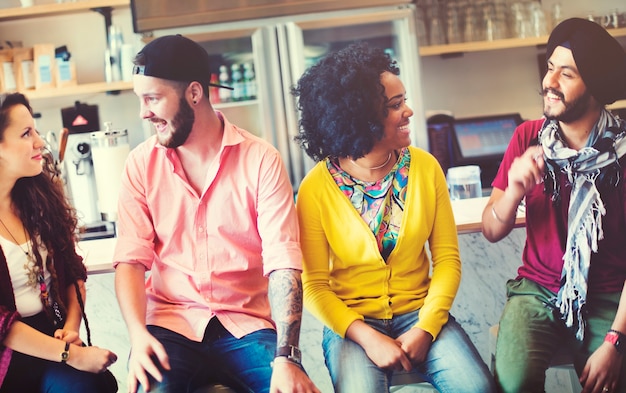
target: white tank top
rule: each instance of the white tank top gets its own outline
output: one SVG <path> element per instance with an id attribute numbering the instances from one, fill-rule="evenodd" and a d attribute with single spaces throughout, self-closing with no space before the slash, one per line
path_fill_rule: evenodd
<path id="1" fill-rule="evenodd" d="M 28 284 L 28 276 L 27 271 L 24 266 L 29 261 L 23 250 L 31 250 L 30 241 L 18 246 L 13 242 L 0 236 L 0 245 L 5 256 L 11 280 L 17 310 L 22 317 L 28 317 L 43 311 L 43 305 L 40 298 L 40 289 L 38 284 L 36 288 Z M 45 266 L 45 262 L 47 255 L 47 251 L 44 247 L 40 247 L 40 253 L 44 262 L 44 277 L 47 287 L 50 288 L 50 275 Z"/>

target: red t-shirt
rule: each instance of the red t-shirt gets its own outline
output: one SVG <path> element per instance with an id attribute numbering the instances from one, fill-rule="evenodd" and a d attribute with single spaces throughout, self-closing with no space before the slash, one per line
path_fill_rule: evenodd
<path id="1" fill-rule="evenodd" d="M 569 204 L 571 187 L 567 183 L 566 175 L 561 174 L 561 204 L 556 206 L 551 202 L 549 194 L 544 193 L 544 185 L 539 183 L 526 197 L 526 230 L 527 236 L 522 258 L 523 265 L 518 269 L 518 278 L 527 278 L 555 292 L 559 292 L 564 252 L 567 236 L 567 212 Z M 621 292 L 626 278 L 626 170 L 622 167 L 619 187 L 601 190 L 601 197 L 607 212 L 602 218 L 604 237 L 598 244 L 598 252 L 592 254 L 588 283 L 589 293 L 598 293 Z M 543 119 L 523 122 L 516 130 L 510 142 L 492 186 L 505 191 L 508 182 L 508 171 L 515 157 L 520 156 L 537 137 L 543 123 Z"/>

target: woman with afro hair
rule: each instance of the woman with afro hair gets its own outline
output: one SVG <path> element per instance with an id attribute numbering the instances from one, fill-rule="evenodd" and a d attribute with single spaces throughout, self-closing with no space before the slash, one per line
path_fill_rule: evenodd
<path id="1" fill-rule="evenodd" d="M 330 53 L 305 73 L 292 90 L 301 112 L 300 129 L 297 138 L 303 148 L 317 163 L 304 179 L 299 189 L 297 203 L 304 260 L 303 281 L 305 306 L 325 325 L 322 344 L 326 363 L 336 392 L 388 392 L 393 371 L 415 372 L 441 392 L 487 393 L 495 390 L 492 376 L 464 330 L 449 313 L 460 282 L 461 270 L 456 229 L 444 174 L 436 159 L 428 153 L 410 145 L 409 120 L 413 113 L 406 103 L 407 98 L 396 64 L 384 51 L 362 43 L 355 43 L 338 52 Z"/>

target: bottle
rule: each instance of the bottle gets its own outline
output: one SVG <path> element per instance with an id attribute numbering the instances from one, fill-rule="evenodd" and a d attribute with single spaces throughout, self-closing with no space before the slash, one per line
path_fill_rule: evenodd
<path id="1" fill-rule="evenodd" d="M 219 74 L 219 81 L 221 85 L 230 86 L 231 83 L 229 74 L 228 69 L 226 65 L 221 65 L 219 68 L 220 73 Z M 221 103 L 230 102 L 232 99 L 232 91 L 228 89 L 220 88 L 219 91 L 219 98 Z"/>
<path id="2" fill-rule="evenodd" d="M 221 89 L 217 87 L 211 86 L 209 86 L 209 92 L 210 102 L 213 104 L 220 103 L 220 90 L 228 90 L 226 89 Z M 213 84 L 219 84 L 219 78 L 218 74 L 214 73 L 211 73 L 210 83 Z"/>
<path id="3" fill-rule="evenodd" d="M 254 69 L 252 63 L 244 63 L 244 71 L 243 75 L 245 86 L 245 93 L 246 99 L 251 100 L 256 99 L 257 95 L 257 88 Z"/>
<path id="4" fill-rule="evenodd" d="M 233 90 L 232 93 L 232 97 L 233 101 L 240 101 L 244 99 L 243 93 L 243 76 L 241 72 L 240 64 L 232 64 L 231 69 L 231 77 Z"/>
<path id="5" fill-rule="evenodd" d="M 106 81 L 122 81 L 121 53 L 123 43 L 123 37 L 122 32 L 120 27 L 112 24 L 109 28 L 109 41 L 108 45 L 110 66 L 111 68 L 110 76 L 110 80 Z M 107 72 L 105 68 L 105 74 L 108 76 Z"/>

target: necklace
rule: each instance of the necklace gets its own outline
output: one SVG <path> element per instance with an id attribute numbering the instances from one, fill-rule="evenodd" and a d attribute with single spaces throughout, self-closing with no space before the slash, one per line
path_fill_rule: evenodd
<path id="1" fill-rule="evenodd" d="M 27 272 L 29 285 L 36 289 L 38 284 L 39 286 L 42 300 L 48 305 L 48 295 L 49 295 L 43 274 L 40 270 L 42 270 L 37 265 L 35 257 L 30 249 L 31 242 L 27 240 L 27 245 L 28 249 L 25 251 L 2 220 L 0 218 L 0 224 L 1 224 L 17 246 L 24 252 L 27 260 L 23 267 Z M 26 231 L 24 227 L 25 236 L 26 235 Z"/>
<path id="2" fill-rule="evenodd" d="M 372 167 L 364 167 L 358 164 L 352 159 L 350 159 L 351 163 L 358 167 L 362 169 L 369 170 L 374 170 L 382 168 L 386 166 L 390 161 L 392 156 L 392 152 L 390 152 L 388 157 L 384 163 L 380 165 Z"/>
<path id="3" fill-rule="evenodd" d="M 6 231 L 10 236 L 14 242 L 30 260 L 31 257 L 30 250 L 24 250 L 22 247 L 8 228 L 3 221 L 3 220 L 0 219 L 0 223 L 4 228 Z"/>

